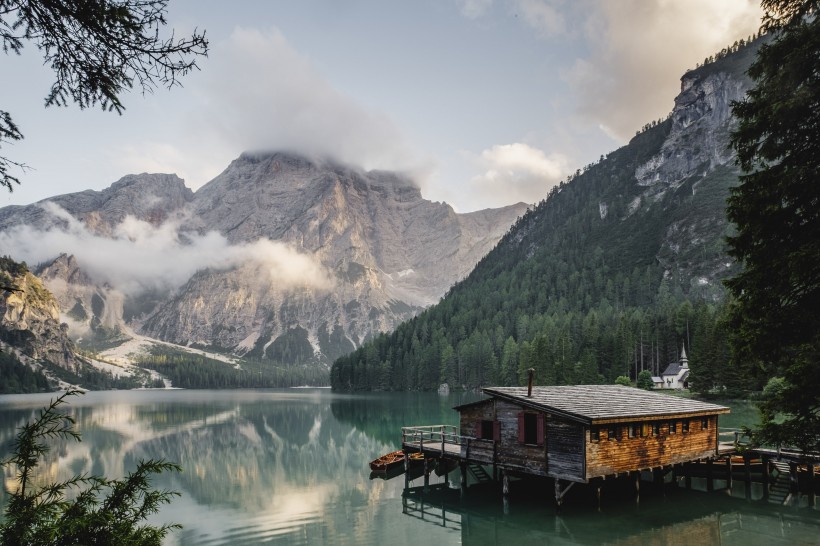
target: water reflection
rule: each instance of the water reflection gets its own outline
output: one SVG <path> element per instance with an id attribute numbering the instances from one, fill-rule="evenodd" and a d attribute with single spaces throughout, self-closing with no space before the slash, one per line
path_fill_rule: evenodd
<path id="1" fill-rule="evenodd" d="M 818 511 L 807 509 L 784 512 L 715 494 L 685 492 L 682 498 L 661 495 L 638 504 L 613 500 L 598 512 L 587 499 L 569 505 L 559 518 L 554 514 L 550 489 L 512 493 L 505 513 L 499 490 L 482 493 L 471 488 L 463 498 L 459 490 L 440 485 L 430 496 L 404 495 L 405 479 L 369 480 L 368 461 L 399 446 L 401 425 L 455 424 L 458 414 L 451 407 L 475 399 L 475 395 L 442 397 L 416 393 L 357 396 L 335 395 L 325 390 L 290 391 L 157 391 L 93 393 L 72 400 L 65 409 L 75 417 L 83 442 L 64 442 L 54 447 L 39 479 L 54 480 L 85 472 L 120 478 L 143 458 L 163 458 L 181 464 L 183 473 L 162 476 L 156 486 L 180 491 L 183 495 L 161 511 L 155 522 L 179 522 L 185 527 L 170 537 L 168 545 L 257 544 L 271 541 L 287 544 L 417 544 L 421 538 L 427 544 L 498 544 L 502 543 L 599 544 L 673 543 L 677 536 L 695 538 L 702 544 L 732 543 L 738 536 L 746 546 L 751 544 L 790 543 L 816 543 Z M 50 396 L 0 396 L 0 441 L 6 447 L 19 427 L 49 401 Z M 5 475 L 6 488 L 13 486 L 13 476 Z M 418 477 L 409 484 L 411 488 L 424 482 Z M 770 534 L 750 529 L 772 529 Z"/>
<path id="2" fill-rule="evenodd" d="M 703 492 L 677 489 L 629 503 L 623 496 L 595 510 L 590 502 L 580 507 L 578 503 L 558 515 L 546 502 L 533 499 L 535 492 L 527 492 L 524 501 L 520 498 L 502 502 L 497 492 L 483 490 L 462 492 L 448 487 L 433 487 L 424 492 L 424 487 L 412 487 L 405 490 L 402 500 L 402 512 L 406 517 L 421 522 L 432 528 L 448 528 L 461 534 L 461 544 L 468 546 L 547 544 L 671 545 L 739 545 L 820 544 L 820 513 L 804 508 L 799 510 L 752 503 Z M 545 488 L 542 496 L 549 496 Z"/>
<path id="3" fill-rule="evenodd" d="M 155 486 L 179 490 L 183 494 L 160 514 L 157 521 L 182 523 L 184 530 L 174 534 L 169 544 L 255 544 L 276 537 L 290 544 L 313 543 L 374 543 L 386 539 L 391 532 L 379 525 L 390 505 L 384 501 L 399 498 L 401 483 L 370 482 L 367 461 L 392 449 L 399 443 L 399 428 L 386 422 L 380 434 L 369 433 L 366 421 L 354 426 L 363 409 L 360 398 L 335 396 L 325 391 L 259 391 L 209 392 L 153 392 L 93 393 L 72 400 L 64 409 L 76 419 L 83 442 L 61 442 L 52 451 L 40 479 L 60 480 L 74 473 L 91 473 L 121 477 L 141 459 L 162 458 L 179 463 L 185 471 L 177 475 L 161 476 Z M 49 397 L 0 397 L 0 441 L 7 446 L 19 426 L 33 417 L 37 409 L 48 403 Z M 7 488 L 13 484 L 13 476 L 6 475 Z M 377 404 L 378 412 L 395 415 Z M 338 419 L 335 414 L 351 416 L 350 420 Z"/>

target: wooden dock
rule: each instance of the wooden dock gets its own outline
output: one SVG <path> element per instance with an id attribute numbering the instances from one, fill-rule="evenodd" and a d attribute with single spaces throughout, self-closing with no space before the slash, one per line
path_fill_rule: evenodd
<path id="1" fill-rule="evenodd" d="M 747 498 L 751 496 L 751 483 L 763 484 L 764 498 L 777 504 L 790 505 L 802 492 L 807 495 L 810 506 L 816 506 L 816 495 L 820 486 L 820 454 L 805 455 L 797 451 L 760 448 L 748 448 L 738 443 L 742 438 L 737 430 L 725 430 L 718 433 L 721 440 L 713 457 L 665 467 L 643 469 L 657 483 L 662 483 L 670 474 L 672 481 L 682 480 L 690 488 L 692 478 L 706 479 L 707 491 L 715 490 L 715 481 L 721 481 L 726 489 L 731 489 L 737 480 L 745 485 Z M 466 489 L 468 473 L 477 482 L 500 481 L 504 496 L 509 493 L 509 476 L 526 477 L 526 473 L 510 471 L 494 458 L 489 464 L 484 455 L 489 451 L 497 453 L 496 441 L 459 434 L 458 427 L 451 425 L 408 426 L 402 428 L 402 449 L 408 456 L 414 452 L 424 455 L 425 488 L 429 486 L 429 473 L 434 468 L 461 469 L 461 486 Z M 641 472 L 635 473 L 617 473 L 594 480 L 593 484 L 599 497 L 602 481 L 628 476 L 636 480 L 636 492 L 639 491 L 638 482 L 641 478 Z M 572 484 L 562 489 L 557 479 L 556 501 L 560 500 Z"/>

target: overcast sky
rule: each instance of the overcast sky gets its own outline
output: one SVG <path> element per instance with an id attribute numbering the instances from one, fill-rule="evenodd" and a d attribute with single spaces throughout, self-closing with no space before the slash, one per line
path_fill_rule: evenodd
<path id="1" fill-rule="evenodd" d="M 1 154 L 31 166 L 13 193 L 0 192 L 0 206 L 26 204 L 58 194 L 106 187 L 128 173 L 175 172 L 194 190 L 211 180 L 244 150 L 289 150 L 328 155 L 365 168 L 393 169 L 412 173 L 427 199 L 450 202 L 459 212 L 540 200 L 566 175 L 627 142 L 643 124 L 670 113 L 682 74 L 712 53 L 758 30 L 760 18 L 759 2 L 750 0 L 261 0 L 169 0 L 168 26 L 179 34 L 205 28 L 211 44 L 209 57 L 200 61 L 201 71 L 183 79 L 184 87 L 143 96 L 136 92 L 124 96 L 125 115 L 74 108 L 44 108 L 43 103 L 53 78 L 35 48 L 27 47 L 22 56 L 3 55 L 3 82 L 0 109 L 10 111 L 26 139 L 3 147 Z"/>

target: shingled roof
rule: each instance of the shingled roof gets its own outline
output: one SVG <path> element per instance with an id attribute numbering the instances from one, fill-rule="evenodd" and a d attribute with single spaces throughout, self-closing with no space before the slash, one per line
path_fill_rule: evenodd
<path id="1" fill-rule="evenodd" d="M 527 387 L 490 387 L 482 389 L 485 394 L 512 402 L 523 406 L 561 416 L 568 419 L 588 424 L 622 421 L 637 418 L 664 417 L 681 417 L 729 413 L 729 408 L 714 404 L 618 385 L 578 385 L 574 386 L 545 386 L 533 387 L 532 396 L 527 398 Z"/>

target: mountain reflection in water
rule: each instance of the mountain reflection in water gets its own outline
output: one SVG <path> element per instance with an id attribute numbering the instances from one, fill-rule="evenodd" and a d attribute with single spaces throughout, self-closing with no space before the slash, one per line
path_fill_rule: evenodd
<path id="1" fill-rule="evenodd" d="M 154 485 L 174 489 L 183 494 L 154 518 L 155 522 L 179 522 L 185 527 L 168 538 L 168 545 L 233 544 L 417 544 L 421 538 L 426 544 L 645 544 L 816 544 L 820 535 L 820 513 L 816 509 L 776 507 L 715 494 L 681 491 L 644 497 L 638 504 L 630 497 L 603 503 L 600 512 L 591 504 L 591 493 L 568 505 L 559 517 L 552 508 L 550 491 L 513 492 L 505 510 L 499 491 L 471 487 L 464 496 L 435 477 L 436 486 L 426 496 L 420 493 L 421 478 L 413 480 L 407 493 L 404 478 L 369 480 L 368 461 L 399 447 L 401 426 L 425 424 L 456 424 L 458 416 L 451 407 L 477 399 L 475 395 L 440 396 L 424 393 L 337 395 L 325 390 L 264 390 L 256 391 L 147 391 L 97 392 L 73 398 L 65 409 L 75 417 L 83 442 L 61 442 L 52 451 L 39 479 L 45 482 L 84 472 L 121 477 L 142 458 L 162 458 L 181 464 L 183 473 L 159 476 Z M 53 396 L 0 396 L 0 440 L 7 447 L 19 427 Z M 13 475 L 5 471 L 6 490 L 13 485 Z"/>

